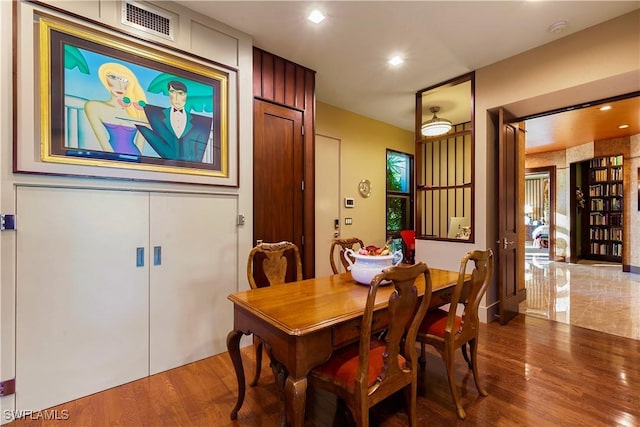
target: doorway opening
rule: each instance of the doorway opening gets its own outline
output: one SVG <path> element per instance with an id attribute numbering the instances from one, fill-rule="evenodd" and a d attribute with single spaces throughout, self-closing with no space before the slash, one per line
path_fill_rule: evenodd
<path id="1" fill-rule="evenodd" d="M 526 169 L 524 178 L 525 186 L 524 202 L 525 246 L 525 260 L 555 260 L 555 167 L 546 167 L 544 168 L 534 168 Z"/>

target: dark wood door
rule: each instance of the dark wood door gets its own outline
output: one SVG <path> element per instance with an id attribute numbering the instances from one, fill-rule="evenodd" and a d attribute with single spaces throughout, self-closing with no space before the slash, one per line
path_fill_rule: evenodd
<path id="1" fill-rule="evenodd" d="M 520 131 L 517 125 L 508 122 L 513 119 L 509 113 L 501 108 L 498 115 L 498 239 L 497 276 L 499 292 L 499 320 L 501 324 L 505 324 L 518 314 L 518 304 L 526 298 L 523 269 L 524 254 L 518 240 L 518 229 L 519 225 L 524 228 L 521 212 L 522 198 L 519 194 L 519 183 L 523 180 L 524 174 L 520 169 L 520 153 L 524 143 L 524 133 Z"/>
<path id="2" fill-rule="evenodd" d="M 254 244 L 260 240 L 267 242 L 289 241 L 295 243 L 303 255 L 303 174 L 304 170 L 303 123 L 303 113 L 298 110 L 255 99 L 254 104 L 254 163 L 253 167 L 254 201 Z"/>

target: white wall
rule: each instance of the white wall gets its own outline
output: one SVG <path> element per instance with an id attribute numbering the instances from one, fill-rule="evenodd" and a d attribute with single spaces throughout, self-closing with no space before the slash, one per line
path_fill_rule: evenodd
<path id="1" fill-rule="evenodd" d="M 7 212 L 5 208 L 12 200 L 12 189 L 5 190 L 4 180 L 10 167 L 4 155 L 7 151 L 3 146 L 11 144 L 12 138 L 12 110 L 6 107 L 12 104 L 11 91 L 12 70 L 10 41 L 12 36 L 11 15 L 11 2 L 0 2 L 0 64 L 0 201 L 1 213 Z M 4 264 L 12 265 L 13 257 L 13 251 L 8 246 L 12 237 L 11 232 L 0 232 L 0 380 L 6 380 L 14 377 L 14 360 L 15 348 L 14 344 L 15 318 L 15 289 L 11 281 L 11 269 L 3 268 Z M 0 399 L 0 410 L 13 409 L 13 396 Z M 4 417 L 1 417 L 0 423 L 5 423 Z"/>
<path id="2" fill-rule="evenodd" d="M 119 1 L 97 1 L 56 2 L 56 6 L 69 9 L 95 20 L 117 28 L 123 32 L 140 36 L 147 40 L 164 44 L 179 52 L 195 52 L 201 57 L 238 70 L 237 87 L 230 87 L 230 93 L 237 95 L 237 129 L 231 129 L 230 133 L 237 136 L 229 142 L 238 149 L 239 187 L 198 186 L 178 184 L 92 179 L 41 175 L 14 174 L 12 162 L 13 154 L 13 110 L 7 106 L 12 105 L 13 80 L 12 59 L 12 6 L 14 2 L 0 1 L 0 137 L 0 213 L 15 213 L 15 185 L 58 186 L 154 191 L 169 191 L 198 193 L 231 194 L 237 196 L 238 212 L 246 216 L 246 225 L 237 227 L 237 239 L 238 265 L 228 267 L 236 269 L 239 280 L 237 289 L 248 289 L 244 260 L 252 244 L 252 147 L 253 143 L 252 72 L 252 41 L 250 36 L 220 23 L 194 13 L 174 3 L 158 1 L 157 6 L 180 16 L 175 44 L 162 39 L 145 35 L 119 23 Z M 17 285 L 15 281 L 15 231 L 3 231 L 0 235 L 0 380 L 13 379 L 15 363 L 15 290 Z M 19 13 L 29 13 L 32 8 L 42 8 L 36 4 L 17 2 Z M 13 410 L 13 396 L 0 399 L 0 410 Z M 29 133 L 33 129 L 16 129 L 20 143 L 28 142 L 19 139 Z M 29 51 L 20 53 L 29 56 Z M 221 299 L 226 304 L 231 304 L 225 299 Z"/>
<path id="3" fill-rule="evenodd" d="M 497 236 L 496 224 L 495 163 L 495 148 L 488 114 L 490 110 L 503 106 L 520 118 L 526 115 L 640 90 L 640 38 L 637 33 L 640 26 L 640 10 L 631 13 L 489 66 L 476 70 L 475 109 L 476 152 L 475 199 L 475 241 L 474 245 L 433 241 L 417 241 L 416 246 L 417 260 L 428 260 L 433 267 L 457 270 L 460 258 L 469 250 L 494 247 Z M 485 311 L 496 302 L 494 289 L 489 291 Z"/>

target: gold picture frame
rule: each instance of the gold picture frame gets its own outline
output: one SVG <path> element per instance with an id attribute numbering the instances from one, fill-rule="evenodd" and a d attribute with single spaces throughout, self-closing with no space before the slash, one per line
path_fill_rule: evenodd
<path id="1" fill-rule="evenodd" d="M 236 84 L 236 70 L 190 57 L 98 28 L 35 12 L 33 21 L 33 73 L 15 73 L 26 81 L 17 83 L 19 111 L 24 117 L 19 118 L 14 137 L 14 172 L 37 173 L 232 186 L 238 186 L 236 116 L 233 108 L 237 103 L 236 92 L 231 90 Z M 32 135 L 28 130 L 30 104 L 35 106 Z M 28 78 L 33 78 L 34 91 L 29 91 Z M 19 61 L 26 71 L 29 67 L 29 60 Z"/>

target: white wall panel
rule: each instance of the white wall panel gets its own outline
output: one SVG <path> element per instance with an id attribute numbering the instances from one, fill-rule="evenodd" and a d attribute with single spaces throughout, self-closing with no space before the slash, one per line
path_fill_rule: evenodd
<path id="1" fill-rule="evenodd" d="M 148 256 L 143 267 L 136 267 L 136 247 L 148 247 L 148 193 L 56 188 L 17 187 L 17 212 L 21 220 L 17 233 L 16 384 L 16 408 L 20 410 L 35 410 L 42 409 L 143 377 L 148 374 Z"/>
<path id="2" fill-rule="evenodd" d="M 237 211 L 237 198 L 233 196 L 203 196 L 191 194 L 176 194 L 159 193 L 151 195 L 151 210 L 150 317 L 150 375 L 226 351 L 226 335 L 233 327 L 233 309 L 226 297 L 236 290 L 237 236 L 235 222 Z M 155 266 L 153 252 L 155 247 L 161 248 L 161 264 Z"/>

